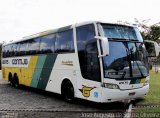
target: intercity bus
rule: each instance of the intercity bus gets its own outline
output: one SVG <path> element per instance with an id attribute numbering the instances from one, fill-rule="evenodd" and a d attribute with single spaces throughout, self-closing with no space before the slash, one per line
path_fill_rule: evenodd
<path id="1" fill-rule="evenodd" d="M 2 58 L 2 67 L 3 79 L 9 81 L 13 86 L 18 87 L 19 85 L 23 85 L 43 90 L 60 94 L 68 101 L 71 101 L 75 98 L 79 98 L 91 101 L 102 103 L 118 101 L 130 100 L 145 96 L 149 89 L 149 74 L 147 54 L 142 37 L 136 26 L 112 23 L 108 23 L 95 21 L 93 22 L 89 22 L 79 23 L 72 25 L 53 30 L 46 31 L 22 38 L 22 40 L 13 42 L 3 45 Z"/>

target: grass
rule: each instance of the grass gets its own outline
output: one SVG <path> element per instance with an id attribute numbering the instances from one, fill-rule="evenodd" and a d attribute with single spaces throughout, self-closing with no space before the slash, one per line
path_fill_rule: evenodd
<path id="1" fill-rule="evenodd" d="M 150 87 L 149 92 L 145 98 L 140 100 L 139 101 L 137 104 L 137 105 L 140 104 L 138 105 L 142 104 L 145 105 L 152 104 L 152 105 L 156 104 L 160 104 L 160 71 L 159 73 L 155 73 L 152 69 L 152 71 L 150 71 Z M 139 108 L 137 109 L 136 109 L 133 111 L 134 115 L 138 116 L 135 118 L 148 117 L 160 117 L 160 108 Z"/>
<path id="2" fill-rule="evenodd" d="M 137 104 L 160 104 L 160 72 L 158 73 L 153 72 L 155 71 L 150 71 L 150 86 L 149 91 L 147 95 L 144 99 L 140 100 L 139 101 Z"/>
<path id="3" fill-rule="evenodd" d="M 136 113 L 154 113 L 158 112 L 159 113 L 160 112 L 160 108 L 140 108 L 136 110 L 135 109 Z"/>
<path id="4" fill-rule="evenodd" d="M 140 109 L 135 109 L 133 113 L 132 111 L 132 116 L 135 118 L 153 118 L 154 117 L 159 118 L 160 116 L 160 108 L 138 108 Z"/>

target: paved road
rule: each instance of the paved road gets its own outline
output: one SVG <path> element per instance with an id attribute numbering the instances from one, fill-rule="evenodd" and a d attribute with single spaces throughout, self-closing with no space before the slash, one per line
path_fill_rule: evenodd
<path id="1" fill-rule="evenodd" d="M 76 99 L 74 103 L 68 103 L 63 100 L 60 95 L 43 91 L 42 91 L 35 89 L 26 87 L 22 87 L 18 89 L 15 88 L 11 86 L 8 82 L 1 80 L 0 81 L 0 117 L 6 118 L 43 118 L 47 117 L 60 118 L 80 118 L 78 117 L 86 118 L 90 118 L 94 117 L 97 118 L 106 117 L 110 115 L 114 117 L 116 116 L 110 113 L 121 113 L 119 115 L 124 112 L 124 105 L 121 103 L 103 104 L 99 104 L 87 101 Z M 111 114 L 106 114 L 109 113 Z"/>

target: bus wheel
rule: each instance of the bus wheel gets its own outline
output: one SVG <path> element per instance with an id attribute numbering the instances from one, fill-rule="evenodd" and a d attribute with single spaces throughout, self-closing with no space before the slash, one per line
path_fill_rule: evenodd
<path id="1" fill-rule="evenodd" d="M 19 87 L 19 83 L 17 74 L 15 74 L 13 80 L 13 84 L 15 88 L 18 88 Z"/>
<path id="2" fill-rule="evenodd" d="M 13 78 L 11 73 L 9 73 L 8 77 L 8 81 L 9 81 L 11 86 L 14 86 Z"/>
<path id="3" fill-rule="evenodd" d="M 67 81 L 63 83 L 62 86 L 62 95 L 64 99 L 68 102 L 73 102 L 74 98 L 74 89 L 72 83 L 69 81 Z"/>

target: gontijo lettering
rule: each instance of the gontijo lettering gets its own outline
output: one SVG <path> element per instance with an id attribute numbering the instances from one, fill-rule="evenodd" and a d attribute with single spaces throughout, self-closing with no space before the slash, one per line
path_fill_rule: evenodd
<path id="1" fill-rule="evenodd" d="M 22 57 L 16 58 L 18 57 L 12 58 L 2 59 L 2 65 L 5 67 L 28 67 L 30 60 L 30 56 L 26 56 L 28 57 Z"/>
<path id="2" fill-rule="evenodd" d="M 12 59 L 12 64 L 15 65 L 27 65 L 28 63 L 28 59 Z"/>

